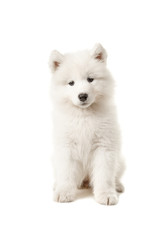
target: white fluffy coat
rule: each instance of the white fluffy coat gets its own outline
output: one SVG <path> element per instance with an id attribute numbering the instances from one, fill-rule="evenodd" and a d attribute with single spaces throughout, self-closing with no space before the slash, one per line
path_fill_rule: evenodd
<path id="1" fill-rule="evenodd" d="M 122 193 L 123 189 L 120 179 L 124 169 L 124 164 L 121 157 L 120 140 L 120 132 L 118 127 L 115 107 L 113 101 L 113 96 L 114 82 L 109 72 L 106 67 L 106 61 L 107 55 L 105 50 L 100 44 L 96 44 L 92 50 L 85 50 L 80 52 L 63 55 L 56 51 L 51 52 L 49 64 L 53 74 L 51 91 L 53 95 L 54 109 L 55 154 L 54 159 L 55 181 L 55 190 L 54 197 L 56 201 L 63 202 L 73 201 L 75 199 L 77 188 L 81 188 L 84 180 L 89 180 L 89 184 L 92 188 L 96 201 L 102 204 L 112 205 L 118 203 L 118 196 L 117 191 Z M 87 101 L 83 102 L 78 98 L 80 93 L 84 93 L 88 95 Z M 88 78 L 94 79 L 92 82 L 88 82 Z M 74 82 L 73 87 L 68 83 Z"/>

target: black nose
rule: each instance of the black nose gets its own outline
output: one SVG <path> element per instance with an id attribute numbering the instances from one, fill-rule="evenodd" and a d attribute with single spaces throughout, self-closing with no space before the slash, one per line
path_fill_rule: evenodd
<path id="1" fill-rule="evenodd" d="M 78 99 L 79 97 L 80 101 L 85 102 L 87 100 L 88 96 L 88 94 L 84 93 L 80 93 L 78 96 Z"/>

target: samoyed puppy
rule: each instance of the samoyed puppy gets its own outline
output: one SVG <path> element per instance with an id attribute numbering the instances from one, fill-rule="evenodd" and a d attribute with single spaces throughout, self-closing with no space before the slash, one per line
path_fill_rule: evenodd
<path id="1" fill-rule="evenodd" d="M 120 149 L 120 133 L 117 121 L 115 108 L 113 100 L 113 96 L 114 82 L 106 66 L 107 53 L 101 44 L 96 44 L 92 50 L 86 50 L 74 53 L 62 54 L 55 50 L 51 54 L 49 63 L 52 73 L 52 86 L 51 90 L 53 94 L 54 112 L 55 154 L 54 159 L 55 181 L 55 190 L 54 195 L 55 201 L 62 202 L 69 202 L 75 200 L 77 190 L 85 186 L 90 186 L 93 191 L 95 199 L 99 204 L 113 205 L 118 203 L 118 192 L 122 192 L 124 188 L 120 181 L 124 168 L 124 164 L 122 160 Z"/>

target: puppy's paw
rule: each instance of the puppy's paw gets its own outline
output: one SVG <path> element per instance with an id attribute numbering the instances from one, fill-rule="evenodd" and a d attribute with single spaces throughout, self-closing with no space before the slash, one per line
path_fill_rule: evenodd
<path id="1" fill-rule="evenodd" d="M 95 194 L 95 200 L 99 203 L 105 205 L 116 205 L 118 202 L 118 197 L 116 193 L 108 192 L 108 193 L 106 192 L 102 192 L 104 193 Z"/>
<path id="2" fill-rule="evenodd" d="M 61 203 L 66 202 L 71 202 L 75 200 L 75 191 L 73 190 L 63 189 L 59 190 L 55 189 L 57 190 L 54 192 L 54 201 L 59 202 L 63 202 Z"/>
<path id="3" fill-rule="evenodd" d="M 116 185 L 116 191 L 120 193 L 124 192 L 124 190 L 125 190 L 123 185 L 119 182 L 117 182 Z"/>

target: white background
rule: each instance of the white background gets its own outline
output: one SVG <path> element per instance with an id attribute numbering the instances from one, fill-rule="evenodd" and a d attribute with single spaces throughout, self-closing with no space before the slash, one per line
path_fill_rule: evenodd
<path id="1" fill-rule="evenodd" d="M 160 220 L 160 195 L 159 191 L 160 177 L 160 169 L 159 165 L 160 159 L 160 117 L 159 113 L 160 93 L 160 14 L 159 1 L 125 0 L 118 1 L 86 0 L 77 1 L 47 0 L 20 0 L 9 1 L 5 0 L 0 2 L 0 86 L 0 207 L 0 216 L 1 226 L 0 235 L 2 240 L 19 239 L 23 240 L 84 239 L 108 239 L 112 240 L 123 239 L 149 239 L 160 240 L 159 224 Z M 123 151 L 127 164 L 127 170 L 123 180 L 126 190 L 121 196 L 117 206 L 101 206 L 95 202 L 92 195 L 87 193 L 80 195 L 77 201 L 67 204 L 60 204 L 53 202 L 53 195 L 52 186 L 53 182 L 51 157 L 52 153 L 52 137 L 51 104 L 49 92 L 50 80 L 50 72 L 48 68 L 48 58 L 52 49 L 57 49 L 63 53 L 91 47 L 97 42 L 101 42 L 108 51 L 108 66 L 116 80 L 116 98 L 123 139 Z"/>

